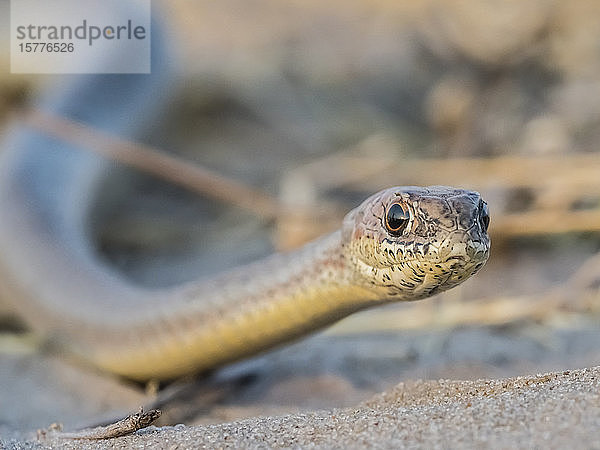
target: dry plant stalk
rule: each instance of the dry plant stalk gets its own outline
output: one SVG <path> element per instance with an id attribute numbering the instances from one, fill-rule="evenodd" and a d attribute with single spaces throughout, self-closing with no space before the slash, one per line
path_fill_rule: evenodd
<path id="1" fill-rule="evenodd" d="M 23 121 L 31 127 L 87 150 L 93 151 L 105 157 L 123 164 L 151 174 L 196 192 L 248 210 L 261 217 L 273 219 L 279 211 L 280 205 L 275 199 L 263 192 L 167 153 L 158 149 L 125 140 L 108 134 L 81 123 L 39 110 L 34 110 L 24 114 Z"/>
<path id="2" fill-rule="evenodd" d="M 376 191 L 390 185 L 421 185 L 444 184 L 478 190 L 494 201 L 490 205 L 493 215 L 489 232 L 495 237 L 523 236 L 600 230 L 600 154 L 588 153 L 545 156 L 504 156 L 493 158 L 418 159 L 404 159 L 366 154 L 351 150 L 337 153 L 312 162 L 291 173 L 290 177 L 301 177 L 310 181 L 315 191 L 323 193 L 331 190 Z M 511 195 L 519 196 L 522 191 L 533 197 L 523 207 L 513 211 Z M 586 209 L 572 206 L 579 204 L 590 203 Z"/>
<path id="3" fill-rule="evenodd" d="M 74 432 L 62 432 L 62 425 L 53 424 L 46 430 L 38 430 L 38 439 L 54 438 L 63 439 L 92 440 L 99 440 L 110 439 L 131 434 L 150 425 L 160 417 L 162 411 L 154 409 L 144 412 L 141 407 L 138 412 L 111 424 Z"/>

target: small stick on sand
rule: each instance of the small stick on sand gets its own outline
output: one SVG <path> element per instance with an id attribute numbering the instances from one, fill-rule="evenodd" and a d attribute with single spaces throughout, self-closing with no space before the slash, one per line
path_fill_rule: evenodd
<path id="1" fill-rule="evenodd" d="M 132 414 L 123 419 L 111 424 L 74 432 L 63 432 L 61 425 L 54 424 L 45 430 L 38 430 L 38 439 L 44 439 L 48 437 L 68 439 L 80 439 L 99 440 L 115 438 L 131 434 L 139 430 L 147 427 L 160 417 L 162 411 L 155 409 L 144 412 L 142 407 L 138 413 Z"/>

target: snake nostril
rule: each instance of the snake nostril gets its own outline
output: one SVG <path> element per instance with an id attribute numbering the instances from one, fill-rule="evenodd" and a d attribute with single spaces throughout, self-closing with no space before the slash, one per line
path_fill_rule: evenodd
<path id="1" fill-rule="evenodd" d="M 486 202 L 482 200 L 480 200 L 478 214 L 480 226 L 482 227 L 483 231 L 487 231 L 489 226 L 490 220 L 489 211 L 488 206 Z"/>

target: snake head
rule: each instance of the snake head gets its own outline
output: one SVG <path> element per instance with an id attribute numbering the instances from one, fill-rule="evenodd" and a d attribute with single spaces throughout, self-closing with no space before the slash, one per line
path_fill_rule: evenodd
<path id="1" fill-rule="evenodd" d="M 451 288 L 461 283 L 480 270 L 489 257 L 490 240 L 487 231 L 489 220 L 487 205 L 477 192 L 442 186 L 423 187 L 392 187 L 374 194 L 345 217 L 342 233 L 344 253 L 354 278 L 353 282 L 368 289 L 376 299 L 391 300 L 417 300 Z"/>

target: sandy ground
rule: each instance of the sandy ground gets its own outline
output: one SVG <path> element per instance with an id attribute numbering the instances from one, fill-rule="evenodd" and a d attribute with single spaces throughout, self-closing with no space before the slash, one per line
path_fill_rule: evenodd
<path id="1" fill-rule="evenodd" d="M 5 350 L 0 359 L 0 400 L 9 408 L 0 409 L 0 448 L 275 448 L 565 448 L 600 448 L 600 367 L 576 370 L 560 370 L 567 367 L 597 366 L 600 333 L 594 324 L 572 329 L 547 327 L 536 331 L 532 323 L 523 323 L 521 327 L 499 328 L 482 327 L 448 331 L 347 336 L 321 334 L 282 349 L 235 365 L 186 385 L 160 407 L 164 412 L 159 425 L 183 422 L 188 425 L 150 427 L 131 436 L 102 441 L 72 441 L 53 437 L 37 441 L 35 430 L 62 421 L 67 432 L 134 412 L 140 404 L 151 405 L 151 397 L 138 387 L 80 368 L 55 356 L 23 351 L 9 355 Z M 509 375 L 552 371 L 548 374 L 513 377 Z"/>
<path id="2" fill-rule="evenodd" d="M 4 441 L 3 445 L 12 448 L 187 448 L 360 448 L 367 446 L 374 448 L 480 448 L 484 447 L 509 448 L 600 448 L 600 368 L 595 368 L 497 380 L 459 381 L 437 381 L 404 383 L 353 408 L 338 409 L 303 414 L 255 418 L 217 425 L 201 426 L 150 427 L 133 435 L 106 441 L 67 441 L 56 438 L 44 442 L 34 441 Z"/>

